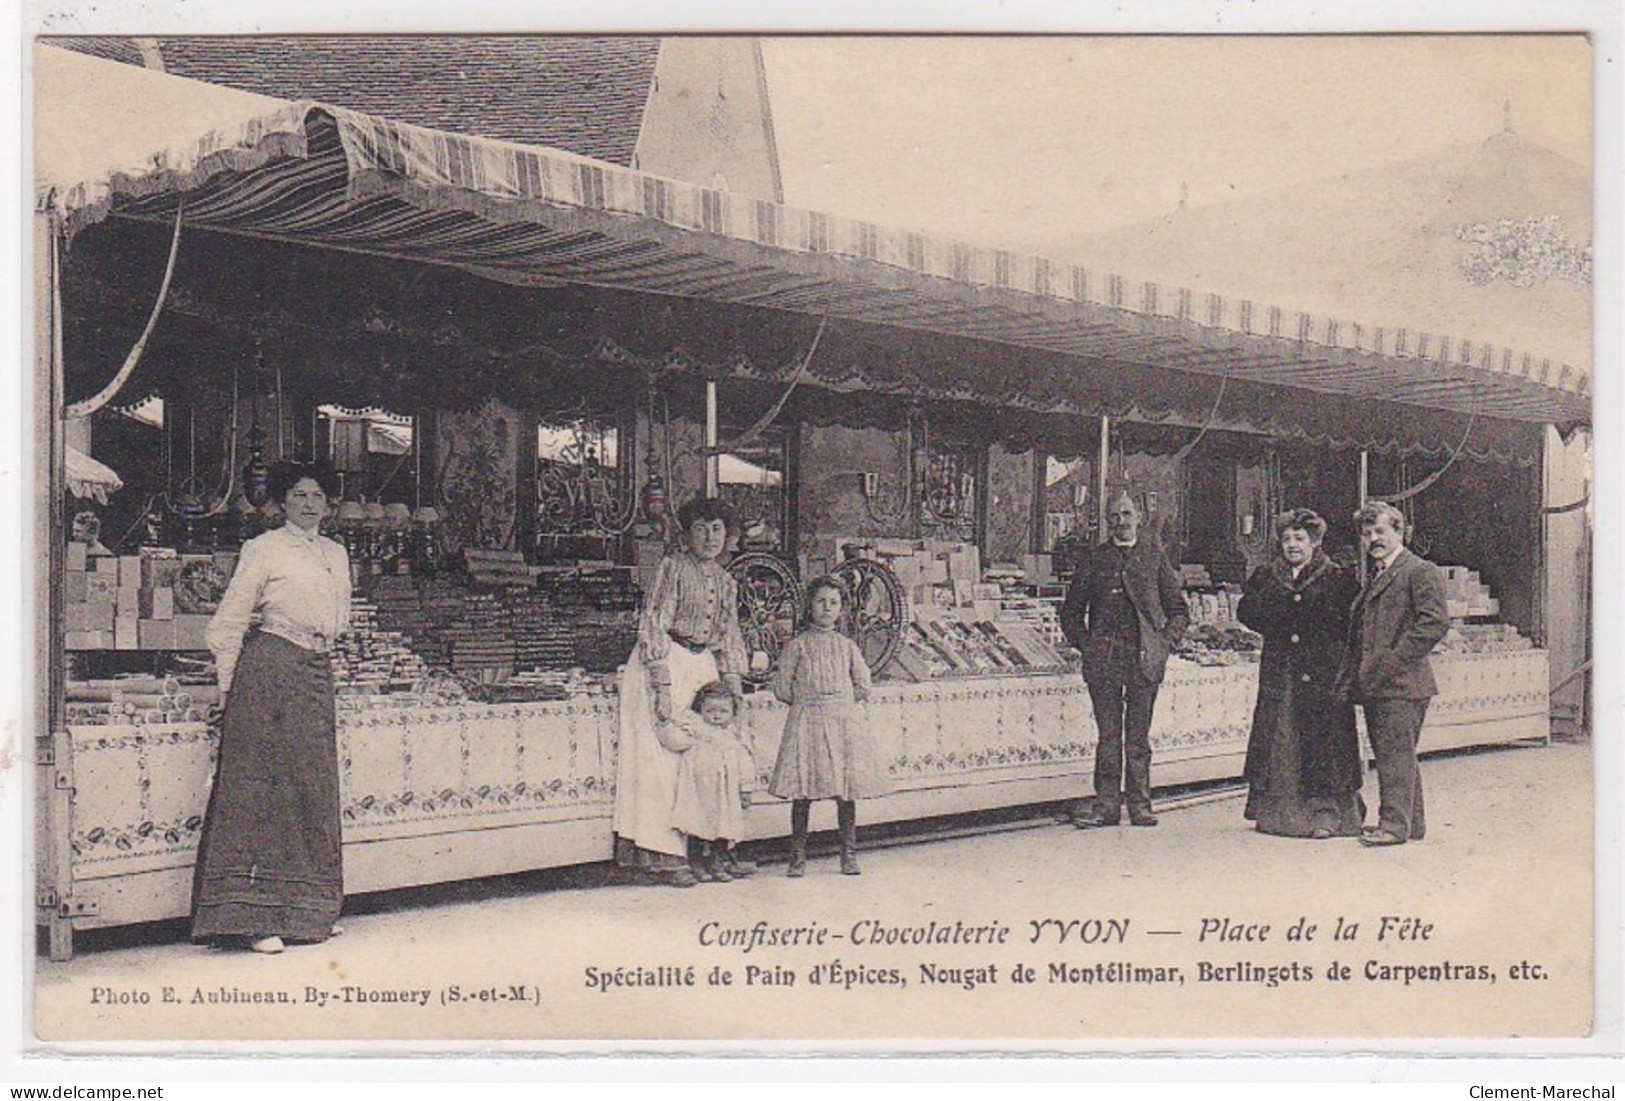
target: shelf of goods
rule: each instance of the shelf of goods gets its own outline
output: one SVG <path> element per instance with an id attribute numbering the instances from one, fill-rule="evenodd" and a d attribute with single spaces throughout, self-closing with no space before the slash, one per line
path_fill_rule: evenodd
<path id="1" fill-rule="evenodd" d="M 435 702 L 410 693 L 345 696 L 339 702 L 339 730 L 347 892 L 355 893 L 608 859 L 611 855 L 617 700 L 601 693 L 526 703 Z M 879 683 L 867 708 L 890 762 L 897 793 L 864 806 L 865 821 L 891 821 L 1078 797 L 1088 792 L 1095 731 L 1088 695 L 1074 673 Z M 209 784 L 216 735 L 203 722 L 158 722 L 71 726 L 69 759 L 56 761 L 54 789 L 69 792 L 72 886 L 60 909 L 79 929 L 177 917 L 188 913 L 191 870 Z M 1240 775 L 1257 680 L 1254 663 L 1207 667 L 1175 660 L 1159 699 L 1153 731 L 1155 784 L 1162 786 Z M 1433 660 L 1441 687 L 1423 735 L 1423 751 L 1546 736 L 1548 665 L 1544 650 L 1443 654 Z M 761 772 L 772 769 L 785 708 L 763 692 L 748 697 L 742 719 Z M 751 838 L 777 837 L 787 831 L 788 810 L 763 790 L 748 819 Z"/>

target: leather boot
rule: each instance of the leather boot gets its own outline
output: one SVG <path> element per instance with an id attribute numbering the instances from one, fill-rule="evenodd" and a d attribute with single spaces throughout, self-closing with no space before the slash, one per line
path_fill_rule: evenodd
<path id="1" fill-rule="evenodd" d="M 791 811 L 792 828 L 791 859 L 787 872 L 788 877 L 803 877 L 806 873 L 808 836 L 811 804 L 810 800 L 793 800 Z"/>
<path id="2" fill-rule="evenodd" d="M 855 800 L 837 800 L 837 810 L 840 833 L 840 872 L 845 875 L 860 875 L 861 871 L 856 856 L 856 811 Z"/>
<path id="3" fill-rule="evenodd" d="M 711 881 L 721 883 L 731 882 L 734 878 L 724 865 L 718 849 L 719 843 L 705 842 L 702 846 L 702 858 L 703 866 Z"/>
<path id="4" fill-rule="evenodd" d="M 699 882 L 710 882 L 713 878 L 706 867 L 704 843 L 696 838 L 689 838 L 687 845 L 687 858 L 690 871 L 694 878 Z"/>
<path id="5" fill-rule="evenodd" d="M 758 870 L 756 863 L 744 859 L 739 856 L 735 847 L 732 843 L 726 843 L 723 848 L 721 856 L 723 867 L 736 879 L 751 876 Z"/>

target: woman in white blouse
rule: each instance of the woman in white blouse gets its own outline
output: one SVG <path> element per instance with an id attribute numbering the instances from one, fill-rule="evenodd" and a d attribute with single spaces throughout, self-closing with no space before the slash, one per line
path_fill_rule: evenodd
<path id="1" fill-rule="evenodd" d="M 317 532 L 339 490 L 331 465 L 278 463 L 270 474 L 270 494 L 286 513 L 285 525 L 244 543 L 234 575 L 207 632 L 225 702 L 215 780 L 204 822 L 194 882 L 192 939 L 245 945 L 261 953 L 282 952 L 285 942 L 319 942 L 334 934 L 342 902 L 340 803 L 334 697 L 328 651 L 334 639 L 349 626 L 351 579 L 346 549 Z"/>
<path id="2" fill-rule="evenodd" d="M 664 746 L 656 730 L 688 710 L 701 686 L 721 679 L 738 699 L 748 657 L 738 621 L 738 586 L 718 561 L 737 526 L 732 510 L 718 499 L 696 498 L 686 503 L 677 515 L 684 542 L 664 557 L 648 590 L 640 620 L 639 641 L 622 672 L 619 687 L 619 732 L 616 799 L 613 818 L 617 862 L 671 886 L 693 887 L 698 881 L 689 864 L 687 838 L 672 826 L 680 754 Z"/>

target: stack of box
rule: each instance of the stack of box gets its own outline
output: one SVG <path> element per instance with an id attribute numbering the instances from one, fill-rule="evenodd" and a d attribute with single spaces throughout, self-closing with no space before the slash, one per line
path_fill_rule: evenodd
<path id="1" fill-rule="evenodd" d="M 138 556 L 88 556 L 84 543 L 68 544 L 65 577 L 65 644 L 69 650 L 206 650 L 205 631 L 212 617 L 213 607 L 183 606 L 176 589 L 182 570 L 193 560 L 212 570 L 214 576 L 228 578 L 235 565 L 236 555 L 204 555 L 180 557 L 168 549 L 144 549 Z"/>
<path id="2" fill-rule="evenodd" d="M 371 597 L 377 609 L 377 621 L 379 629 L 398 633 L 426 665 L 442 668 L 450 666 L 450 650 L 443 629 L 462 615 L 465 601 L 464 591 L 446 582 L 399 576 L 380 576 L 371 586 Z"/>
<path id="3" fill-rule="evenodd" d="M 1066 667 L 1063 659 L 1036 630 L 1023 622 L 968 621 L 949 617 L 916 620 L 908 626 L 893 665 L 907 679 L 919 681 L 942 677 L 1026 674 L 1058 671 Z"/>
<path id="4" fill-rule="evenodd" d="M 1050 583 L 1054 576 L 1054 560 L 1051 554 L 1029 554 L 1023 556 L 1021 564 L 1027 583 L 1036 586 L 1043 586 Z"/>
<path id="5" fill-rule="evenodd" d="M 1012 622 L 1018 622 L 1033 630 L 1047 644 L 1052 647 L 1064 645 L 1066 641 L 1060 625 L 1058 606 L 1055 601 L 1008 593 L 1001 601 L 999 620 L 1001 627 Z"/>
<path id="6" fill-rule="evenodd" d="M 556 620 L 573 632 L 571 660 L 561 663 L 549 660 L 551 666 L 567 665 L 598 673 L 610 672 L 625 663 L 637 639 L 640 593 L 629 570 L 611 568 L 545 571 L 538 582 L 556 609 Z"/>
<path id="7" fill-rule="evenodd" d="M 456 673 L 467 675 L 484 682 L 499 682 L 513 675 L 516 654 L 509 612 L 495 594 L 469 594 L 465 602 L 463 616 L 449 626 L 445 633 L 449 643 L 452 668 Z"/>
<path id="8" fill-rule="evenodd" d="M 909 603 L 919 609 L 928 610 L 950 607 L 973 608 L 977 598 L 974 587 L 982 581 L 979 549 L 973 544 L 932 540 L 879 539 L 856 544 L 865 556 L 873 558 L 891 570 L 908 594 Z M 844 560 L 850 541 L 838 541 L 837 546 L 838 556 Z"/>
<path id="9" fill-rule="evenodd" d="M 551 599 L 542 594 L 524 593 L 511 595 L 512 626 L 515 645 L 515 665 L 518 670 L 559 669 L 571 666 L 575 658 L 575 630 Z"/>
<path id="10" fill-rule="evenodd" d="M 1188 588 L 1183 593 L 1192 626 L 1204 626 L 1225 627 L 1237 622 L 1236 614 L 1242 595 L 1242 587 L 1234 585 L 1219 585 L 1203 590 Z"/>
<path id="11" fill-rule="evenodd" d="M 408 691 L 424 676 L 424 662 L 411 648 L 407 639 L 401 633 L 380 629 L 378 609 L 371 601 L 358 596 L 351 599 L 351 629 L 337 640 L 330 655 L 335 683 L 340 692 L 347 694 L 379 694 Z"/>
<path id="12" fill-rule="evenodd" d="M 1492 617 L 1499 615 L 1499 602 L 1492 594 L 1488 586 L 1482 583 L 1478 572 L 1462 566 L 1444 566 L 1450 618 L 1458 619 Z"/>
<path id="13" fill-rule="evenodd" d="M 1533 642 L 1520 634 L 1516 627 L 1510 624 L 1483 624 L 1459 623 L 1452 626 L 1440 648 L 1443 652 L 1472 653 L 1499 653 L 1523 651 L 1533 648 Z"/>
<path id="14" fill-rule="evenodd" d="M 68 545 L 65 581 L 65 641 L 67 648 L 80 650 L 113 649 L 118 581 L 118 559 L 108 556 L 87 557 L 86 544 L 74 542 Z"/>
<path id="15" fill-rule="evenodd" d="M 594 673 L 613 670 L 625 661 L 635 642 L 640 595 L 626 569 L 542 571 L 541 587 L 504 587 L 476 593 L 458 589 L 442 581 L 386 576 L 374 580 L 371 590 L 380 630 L 398 632 L 428 667 L 449 668 L 489 681 L 523 670 L 583 668 Z"/>
<path id="16" fill-rule="evenodd" d="M 1213 581 L 1207 566 L 1202 564 L 1185 564 L 1180 566 L 1182 586 L 1188 589 L 1206 589 L 1213 587 Z"/>
<path id="17" fill-rule="evenodd" d="M 480 585 L 509 586 L 529 586 L 534 584 L 535 576 L 521 552 L 472 548 L 466 548 L 463 553 L 467 570 L 473 582 Z"/>

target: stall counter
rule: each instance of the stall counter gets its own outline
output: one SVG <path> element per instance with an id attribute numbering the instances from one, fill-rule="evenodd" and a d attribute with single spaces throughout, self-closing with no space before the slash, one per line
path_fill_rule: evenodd
<path id="1" fill-rule="evenodd" d="M 352 894 L 603 860 L 611 858 L 617 703 L 612 695 L 551 702 L 401 706 L 387 697 L 342 701 L 339 721 L 347 892 Z M 864 822 L 898 821 L 1080 797 L 1088 793 L 1095 729 L 1088 695 L 1076 674 L 878 684 L 868 708 L 888 754 L 896 792 L 863 805 Z M 53 918 L 83 929 L 181 917 L 188 913 L 191 873 L 212 767 L 215 734 L 202 723 L 70 728 L 68 761 L 56 764 L 52 795 L 68 800 L 70 883 L 51 897 Z M 1201 667 L 1177 660 L 1171 663 L 1153 725 L 1154 782 L 1158 787 L 1239 777 L 1257 683 L 1257 664 Z M 1530 651 L 1434 656 L 1440 688 L 1423 733 L 1423 752 L 1548 737 L 1547 654 Z M 783 724 L 784 706 L 760 692 L 746 699 L 741 722 L 762 776 L 747 826 L 753 840 L 787 833 L 788 809 L 765 792 Z"/>

